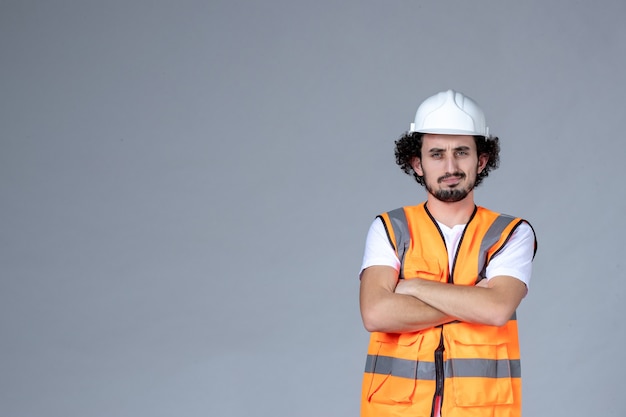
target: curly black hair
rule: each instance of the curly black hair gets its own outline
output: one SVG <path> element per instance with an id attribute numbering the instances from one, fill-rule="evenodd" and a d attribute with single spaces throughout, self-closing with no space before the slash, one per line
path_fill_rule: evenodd
<path id="1" fill-rule="evenodd" d="M 413 176 L 420 185 L 425 185 L 423 177 L 418 175 L 413 169 L 411 163 L 414 157 L 421 158 L 421 150 L 423 133 L 415 132 L 405 132 L 399 139 L 395 141 L 395 154 L 396 162 L 405 173 Z M 495 136 L 474 136 L 478 155 L 486 154 L 488 158 L 487 164 L 483 170 L 477 175 L 475 186 L 478 186 L 484 178 L 488 176 L 490 171 L 497 169 L 499 165 L 499 153 L 500 151 L 499 138 Z"/>

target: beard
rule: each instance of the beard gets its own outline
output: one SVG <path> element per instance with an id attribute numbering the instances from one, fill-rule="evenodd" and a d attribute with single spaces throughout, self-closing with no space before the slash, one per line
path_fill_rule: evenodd
<path id="1" fill-rule="evenodd" d="M 437 199 L 443 202 L 451 203 L 460 201 L 467 197 L 474 188 L 475 186 L 475 181 L 470 182 L 466 188 L 436 189 L 431 185 L 429 183 L 425 174 L 424 177 L 424 181 L 427 191 Z M 452 174 L 447 174 L 437 179 L 437 184 L 440 184 L 442 181 L 451 177 L 456 177 L 462 180 L 466 177 L 466 174 L 462 172 L 456 172 Z"/>

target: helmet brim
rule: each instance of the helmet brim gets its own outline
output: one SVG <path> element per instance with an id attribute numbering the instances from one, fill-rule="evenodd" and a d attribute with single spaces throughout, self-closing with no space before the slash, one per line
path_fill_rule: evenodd
<path id="1" fill-rule="evenodd" d="M 425 129 L 413 130 L 409 132 L 415 132 L 427 134 L 431 134 L 454 135 L 460 135 L 481 136 L 487 136 L 482 132 L 470 131 L 466 130 L 452 129 L 429 129 Z"/>

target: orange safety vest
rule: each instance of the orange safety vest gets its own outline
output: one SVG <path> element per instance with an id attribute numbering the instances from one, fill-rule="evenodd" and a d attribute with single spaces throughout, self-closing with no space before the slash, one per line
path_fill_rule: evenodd
<path id="1" fill-rule="evenodd" d="M 441 417 L 519 417 L 521 413 L 521 388 L 520 357 L 516 316 L 512 316 L 506 325 L 499 327 L 461 322 L 457 321 L 412 333 L 393 333 L 371 332 L 362 390 L 361 417 L 379 417 L 396 416 L 429 417 L 433 415 L 436 397 L 441 397 Z M 417 206 L 405 207 L 380 215 L 390 240 L 401 262 L 400 279 L 422 278 L 459 285 L 474 285 L 485 276 L 486 267 L 492 257 L 502 249 L 514 231 L 524 220 L 496 213 L 478 206 L 465 227 L 450 271 L 444 238 L 435 220 L 424 203 Z"/>

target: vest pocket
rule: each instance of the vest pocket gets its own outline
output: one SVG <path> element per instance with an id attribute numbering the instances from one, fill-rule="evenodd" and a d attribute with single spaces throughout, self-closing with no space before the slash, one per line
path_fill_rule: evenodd
<path id="1" fill-rule="evenodd" d="M 402 334 L 386 333 L 376 333 L 375 339 L 378 346 L 378 352 L 373 358 L 371 380 L 367 396 L 368 401 L 383 404 L 410 403 L 416 388 L 417 380 L 417 368 L 418 364 L 417 357 L 420 345 L 424 335 L 420 333 L 406 333 Z"/>
<path id="2" fill-rule="evenodd" d="M 508 333 L 505 327 L 483 326 L 464 324 L 459 324 L 454 331 L 447 335 L 448 343 L 448 358 L 446 362 L 446 384 L 452 384 L 454 401 L 457 406 L 489 406 L 513 404 L 514 400 L 511 367 L 508 349 Z M 449 390 L 447 395 L 451 394 Z"/>
<path id="3" fill-rule="evenodd" d="M 405 278 L 409 279 L 412 278 L 419 278 L 437 281 L 445 281 L 444 276 L 444 270 L 440 265 L 438 260 L 434 258 L 426 258 L 414 256 L 412 257 L 408 257 L 404 259 L 404 270 Z"/>

